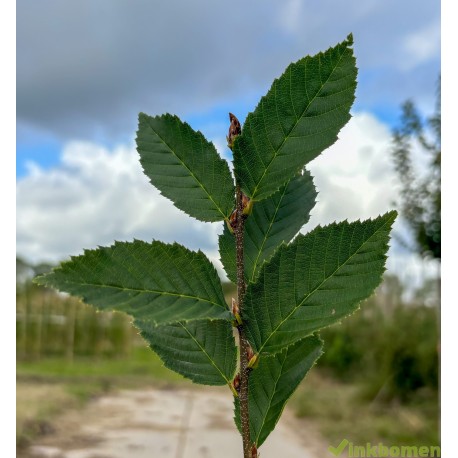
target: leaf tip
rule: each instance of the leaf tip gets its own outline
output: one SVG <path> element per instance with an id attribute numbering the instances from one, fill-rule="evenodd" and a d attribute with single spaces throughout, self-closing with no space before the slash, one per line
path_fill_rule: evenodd
<path id="1" fill-rule="evenodd" d="M 389 228 L 391 228 L 395 221 L 398 215 L 398 212 L 395 210 L 391 210 L 380 216 L 376 219 L 384 220 L 386 225 L 387 223 Z"/>
<path id="2" fill-rule="evenodd" d="M 388 213 L 393 220 L 395 220 L 397 218 L 398 214 L 397 210 L 392 210 L 388 212 Z"/>

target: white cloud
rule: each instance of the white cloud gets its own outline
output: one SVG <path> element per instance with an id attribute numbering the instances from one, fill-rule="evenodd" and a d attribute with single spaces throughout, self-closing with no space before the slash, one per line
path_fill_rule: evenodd
<path id="1" fill-rule="evenodd" d="M 436 57 L 440 54 L 440 43 L 441 35 L 440 20 L 435 20 L 418 30 L 406 36 L 403 41 L 403 49 L 405 53 L 405 58 L 401 60 L 403 69 L 408 71 L 425 62 Z"/>
<path id="2" fill-rule="evenodd" d="M 145 240 L 158 239 L 168 242 L 177 241 L 194 249 L 201 248 L 211 255 L 216 256 L 217 231 L 220 225 L 198 222 L 177 209 L 154 188 L 143 173 L 135 150 L 120 146 L 112 152 L 93 143 L 72 142 L 64 149 L 59 167 L 49 170 L 42 170 L 35 163 L 30 169 L 29 175 L 17 182 L 17 253 L 32 261 L 47 260 L 56 261 L 74 254 L 82 253 L 82 249 L 111 244 L 115 240 L 130 240 L 137 238 Z"/>
<path id="3" fill-rule="evenodd" d="M 367 113 L 359 113 L 354 116 L 342 130 L 336 143 L 323 153 L 308 166 L 315 179 L 315 183 L 319 192 L 317 205 L 313 211 L 311 222 L 305 227 L 308 229 L 318 224 L 326 224 L 336 220 L 349 219 L 364 219 L 376 216 L 391 209 L 395 195 L 393 171 L 391 167 L 390 146 L 390 132 L 387 126 L 380 122 L 373 116 Z"/>

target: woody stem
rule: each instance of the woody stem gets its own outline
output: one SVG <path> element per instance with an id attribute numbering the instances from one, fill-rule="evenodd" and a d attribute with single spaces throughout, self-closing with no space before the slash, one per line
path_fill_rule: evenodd
<path id="1" fill-rule="evenodd" d="M 250 428 L 248 404 L 248 383 L 250 370 L 248 367 L 248 342 L 246 338 L 243 323 L 237 327 L 239 335 L 240 349 L 240 388 L 239 393 L 241 426 L 243 443 L 244 458 L 252 458 L 251 451 Z M 243 210 L 242 193 L 239 186 L 236 187 L 236 225 L 235 229 L 236 249 L 237 279 L 237 300 L 241 316 L 243 316 L 243 304 L 246 290 L 246 286 L 244 272 L 244 244 L 243 246 L 245 217 Z"/>

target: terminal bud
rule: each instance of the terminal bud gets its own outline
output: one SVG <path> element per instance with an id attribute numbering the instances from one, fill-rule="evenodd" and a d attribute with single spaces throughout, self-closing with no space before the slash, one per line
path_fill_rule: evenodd
<path id="1" fill-rule="evenodd" d="M 230 124 L 227 139 L 227 143 L 229 148 L 232 149 L 234 142 L 235 138 L 239 135 L 241 134 L 241 127 L 240 123 L 236 117 L 236 116 L 231 113 L 229 113 Z"/>

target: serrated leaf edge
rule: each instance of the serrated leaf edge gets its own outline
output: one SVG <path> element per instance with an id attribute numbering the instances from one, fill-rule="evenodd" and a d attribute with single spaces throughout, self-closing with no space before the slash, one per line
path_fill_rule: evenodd
<path id="1" fill-rule="evenodd" d="M 346 46 L 333 70 L 326 80 L 321 86 L 322 86 L 303 111 L 301 116 L 297 117 L 296 123 L 293 126 L 276 151 L 274 155 L 265 168 L 263 174 L 257 183 L 251 195 L 249 194 L 250 199 L 256 202 L 256 192 L 266 173 L 272 163 L 276 158 L 285 142 L 294 130 L 302 116 L 321 92 L 323 87 L 329 80 L 340 63 L 347 50 L 352 51 L 353 39 L 352 34 L 349 34 L 346 39 L 334 47 L 330 46 L 326 51 L 322 51 L 312 56 L 307 56 L 295 62 L 288 65 L 288 66 L 279 78 L 275 78 L 268 92 L 273 89 L 276 83 L 292 66 L 297 64 L 301 61 L 307 59 L 319 58 L 338 46 Z M 249 112 L 245 120 L 244 125 L 247 121 L 250 122 L 250 117 L 263 102 L 266 95 L 261 97 L 261 98 L 254 111 Z M 262 200 L 269 197 L 280 189 L 284 185 L 282 184 L 268 194 L 264 196 Z M 238 142 L 243 135 L 243 126 L 242 128 L 242 134 L 235 139 L 233 148 L 235 152 Z M 239 156 L 243 159 L 243 154 Z M 358 70 L 356 66 L 356 71 Z"/>
<path id="2" fill-rule="evenodd" d="M 397 211 L 391 211 L 386 213 L 386 215 L 392 215 L 368 238 L 370 239 L 365 240 L 363 244 L 342 264 L 334 271 L 323 280 L 320 284 L 307 294 L 299 304 L 293 308 L 291 312 L 273 329 L 270 335 L 262 345 L 257 351 L 260 355 L 263 349 L 269 340 L 282 325 L 291 318 L 292 315 L 303 305 L 305 301 L 321 287 L 329 278 L 333 276 L 344 266 L 355 256 L 357 252 L 377 234 L 383 229 L 387 226 L 391 226 L 393 223 L 397 215 Z M 302 238 L 306 236 L 301 234 L 295 239 L 296 242 L 300 236 Z M 312 233 L 314 232 L 321 227 L 319 226 L 309 233 Z M 288 245 L 284 244 L 285 247 L 289 247 L 293 244 Z M 383 255 L 386 260 L 387 255 Z M 333 224 L 325 226 L 326 228 Z M 381 215 L 378 217 L 382 217 L 385 215 Z M 381 273 L 380 278 L 381 280 L 382 275 Z M 272 354 L 277 354 L 277 352 Z M 355 221 L 359 222 L 360 220 Z"/>
<path id="3" fill-rule="evenodd" d="M 216 268 L 204 253 L 200 250 L 194 251 L 176 242 L 169 244 L 153 238 L 152 242 L 147 242 L 134 238 L 132 242 L 124 241 L 115 241 L 111 246 L 99 246 L 94 249 L 84 249 L 82 255 L 72 255 L 69 260 L 62 262 L 47 273 L 33 278 L 32 282 L 39 285 L 52 288 L 60 292 L 61 289 L 50 284 L 48 279 L 52 274 L 61 270 L 76 259 L 82 257 L 88 253 L 92 252 L 96 252 L 100 249 L 110 248 L 114 248 L 118 245 L 126 245 L 137 242 L 146 243 L 158 243 L 162 245 L 167 245 L 173 247 L 183 248 L 190 253 L 199 255 L 204 257 L 209 264 L 214 274 L 219 278 Z M 212 301 L 195 296 L 145 289 L 126 288 L 110 285 L 103 285 L 94 283 L 80 282 L 81 285 L 105 288 L 110 288 L 128 291 L 151 293 L 193 299 L 197 300 L 218 306 L 227 311 L 227 320 L 217 317 L 205 319 L 211 321 L 220 320 L 227 321 L 231 321 L 232 317 L 227 306 L 226 302 L 222 303 Z M 76 294 L 71 294 L 84 303 L 90 305 L 83 296 Z M 160 324 L 170 324 L 177 323 L 177 321 L 167 321 Z M 195 321 L 192 319 L 181 319 L 178 321 L 185 322 Z M 202 320 L 201 317 L 196 320 Z M 114 309 L 112 311 L 118 311 Z"/>
<path id="4" fill-rule="evenodd" d="M 318 360 L 324 353 L 324 341 L 318 334 L 312 334 L 300 340 L 304 340 L 312 336 L 317 337 L 317 348 L 315 351 L 318 353 L 313 363 L 310 367 L 301 381 L 304 380 L 312 368 L 316 365 Z M 273 431 L 278 423 L 289 400 L 296 390 L 297 386 L 296 387 L 285 400 L 274 426 L 271 432 Z M 264 417 L 262 424 L 260 428 L 257 436 L 254 441 L 258 447 L 259 445 L 259 438 L 267 417 Z M 287 352 L 290 347 L 299 343 L 300 341 L 297 341 L 281 350 Z M 275 389 L 281 376 L 283 372 L 280 372 L 280 376 L 277 380 L 275 385 Z M 272 402 L 273 396 L 269 401 L 269 407 L 267 411 L 269 410 Z M 263 357 L 275 357 L 275 355 L 263 355 Z M 285 363 L 286 357 L 282 364 L 282 369 Z M 300 381 L 298 385 L 301 383 Z"/>

